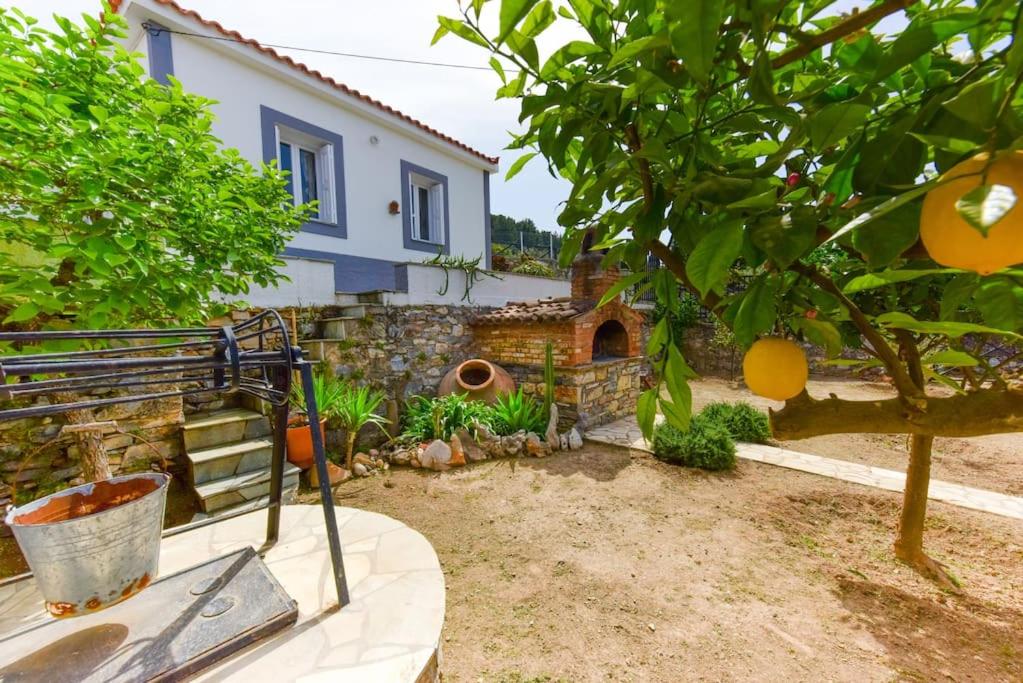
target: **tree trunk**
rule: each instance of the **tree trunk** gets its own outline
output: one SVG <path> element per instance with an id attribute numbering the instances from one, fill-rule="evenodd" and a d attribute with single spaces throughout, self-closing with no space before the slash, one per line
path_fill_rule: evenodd
<path id="1" fill-rule="evenodd" d="M 930 463 L 933 441 L 933 436 L 912 435 L 911 440 L 910 457 L 907 471 L 903 505 L 895 547 L 896 555 L 905 562 L 912 564 L 923 555 L 923 536 L 930 476 Z"/>
<path id="2" fill-rule="evenodd" d="M 928 556 L 923 549 L 923 540 L 930 475 L 931 456 L 934 436 L 913 435 L 911 439 L 910 456 L 904 491 L 904 497 L 897 536 L 894 546 L 895 555 L 903 562 L 925 576 L 936 581 L 944 587 L 954 591 L 959 589 L 954 579 L 946 572 L 941 564 Z"/>
<path id="3" fill-rule="evenodd" d="M 357 431 L 349 430 L 347 435 L 346 452 L 346 468 L 349 472 L 353 472 L 353 461 L 352 463 L 355 440 L 357 436 Z"/>
<path id="4" fill-rule="evenodd" d="M 109 464 L 108 455 L 102 437 L 102 427 L 97 429 L 78 431 L 74 432 L 73 437 L 78 450 L 79 458 L 83 477 L 88 483 L 110 478 L 112 475 Z M 66 418 L 68 423 L 74 425 L 90 424 L 96 422 L 94 414 L 91 409 L 67 411 Z"/>

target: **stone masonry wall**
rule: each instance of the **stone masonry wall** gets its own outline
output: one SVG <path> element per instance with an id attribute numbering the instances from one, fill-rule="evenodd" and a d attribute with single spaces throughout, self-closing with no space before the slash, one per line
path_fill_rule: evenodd
<path id="1" fill-rule="evenodd" d="M 649 368 L 644 356 L 600 362 L 580 367 L 555 367 L 555 398 L 559 411 L 559 429 L 566 430 L 578 424 L 581 431 L 633 414 Z M 542 365 L 509 365 L 503 366 L 522 388 L 524 393 L 542 401 L 545 389 Z"/>
<path id="2" fill-rule="evenodd" d="M 23 502 L 82 482 L 77 449 L 71 436 L 57 438 L 65 421 L 62 415 L 39 418 L 27 418 L 11 422 L 0 422 L 0 511 L 9 503 Z M 149 470 L 152 464 L 173 460 L 182 454 L 180 427 L 184 420 L 182 401 L 180 396 L 108 406 L 95 411 L 96 421 L 116 421 L 117 427 L 104 430 L 104 443 L 107 448 L 111 470 L 115 475 Z"/>

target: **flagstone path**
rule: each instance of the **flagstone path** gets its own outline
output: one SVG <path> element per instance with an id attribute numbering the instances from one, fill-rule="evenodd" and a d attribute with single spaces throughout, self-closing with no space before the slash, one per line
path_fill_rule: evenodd
<path id="1" fill-rule="evenodd" d="M 905 473 L 853 462 L 817 456 L 766 445 L 738 443 L 737 455 L 742 458 L 901 493 L 904 487 Z M 1023 497 L 1011 496 L 932 479 L 929 488 L 929 498 L 966 508 L 1023 520 Z M 643 436 L 634 417 L 629 417 L 589 430 L 584 436 L 589 440 L 653 453 Z"/>

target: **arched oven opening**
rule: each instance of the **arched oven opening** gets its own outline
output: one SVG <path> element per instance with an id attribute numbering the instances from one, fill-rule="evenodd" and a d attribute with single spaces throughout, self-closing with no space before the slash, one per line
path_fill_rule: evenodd
<path id="1" fill-rule="evenodd" d="M 628 357 L 629 353 L 628 336 L 627 330 L 621 322 L 612 319 L 604 322 L 597 328 L 593 336 L 592 353 L 592 360 L 596 362 L 611 359 Z"/>

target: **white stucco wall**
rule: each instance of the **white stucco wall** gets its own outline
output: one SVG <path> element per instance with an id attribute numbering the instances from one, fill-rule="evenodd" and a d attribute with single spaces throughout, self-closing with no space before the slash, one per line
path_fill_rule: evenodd
<path id="1" fill-rule="evenodd" d="M 228 41 L 214 41 L 172 34 L 174 76 L 181 81 L 186 90 L 219 101 L 212 107 L 217 119 L 212 130 L 228 146 L 236 148 L 255 165 L 263 162 L 260 110 L 261 104 L 343 136 L 347 239 L 306 232 L 297 233 L 289 247 L 396 262 L 421 261 L 431 254 L 404 248 L 402 215 L 389 215 L 388 203 L 402 200 L 400 165 L 402 159 L 448 177 L 450 254 L 473 258 L 486 253 L 484 183 L 485 161 L 471 158 L 468 154 L 392 116 L 380 119 L 369 110 L 373 107 L 350 97 L 340 102 L 333 88 L 304 75 L 295 80 L 295 69 L 257 54 L 255 62 L 250 57 L 254 49 Z M 155 3 L 140 0 L 128 6 L 127 17 L 132 28 L 129 48 L 144 52 L 146 47 L 145 33 L 138 28 L 143 20 L 153 20 L 174 30 L 221 35 Z M 307 300 L 320 294 L 298 292 Z M 341 282 L 337 289 L 347 291 Z"/>
<path id="2" fill-rule="evenodd" d="M 283 257 L 284 265 L 281 271 L 291 281 L 282 281 L 276 288 L 265 288 L 253 286 L 248 294 L 238 298 L 252 305 L 262 307 L 312 306 L 334 305 L 336 299 L 334 288 L 334 266 L 333 262 L 299 258 Z"/>
<path id="3" fill-rule="evenodd" d="M 466 277 L 464 271 L 448 270 L 448 289 L 443 295 L 438 293 L 444 288 L 445 278 L 443 268 L 419 264 L 407 264 L 408 293 L 388 295 L 388 302 L 397 305 L 422 305 L 426 304 L 460 306 L 470 305 L 487 306 L 502 306 L 511 301 L 523 301 L 551 297 L 566 297 L 570 295 L 570 282 L 566 279 L 557 279 L 489 271 L 494 277 L 483 275 L 474 283 L 470 291 L 471 303 L 462 300 L 465 291 Z"/>

